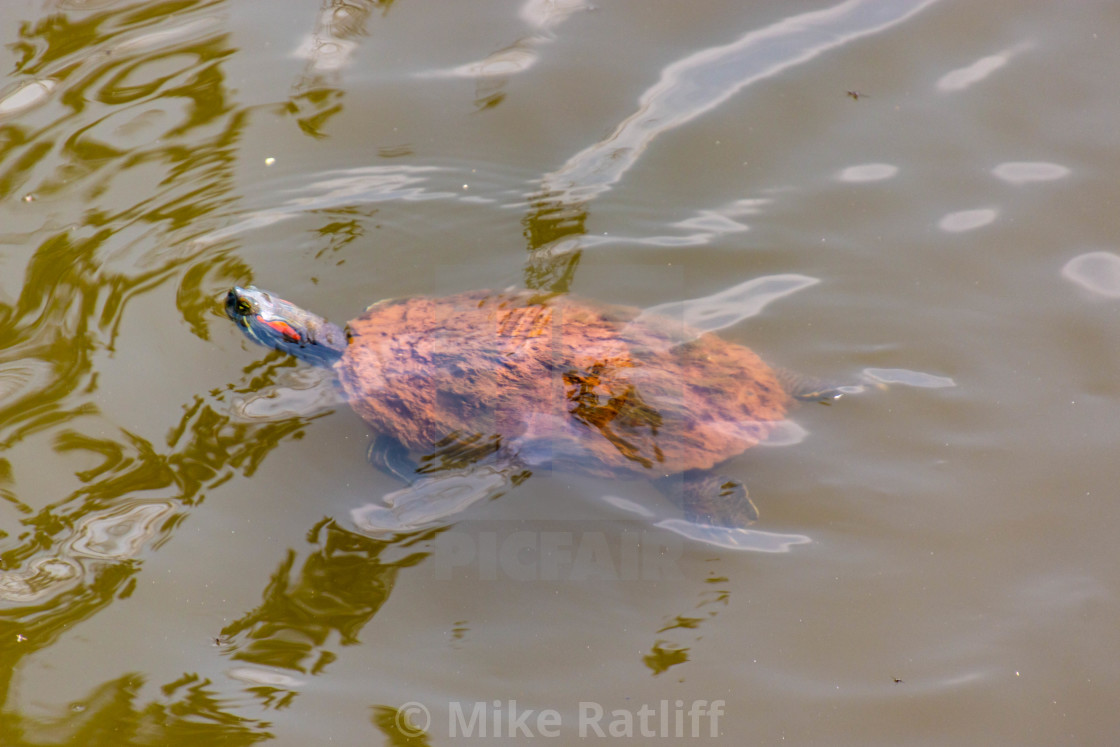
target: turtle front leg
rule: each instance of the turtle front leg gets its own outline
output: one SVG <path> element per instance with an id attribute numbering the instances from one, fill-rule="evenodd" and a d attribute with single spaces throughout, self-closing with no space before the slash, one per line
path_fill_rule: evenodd
<path id="1" fill-rule="evenodd" d="M 378 434 L 369 449 L 367 456 L 368 461 L 377 469 L 406 483 L 410 484 L 416 480 L 419 469 L 418 464 L 411 457 L 406 447 L 396 438 L 383 434 Z"/>
<path id="2" fill-rule="evenodd" d="M 708 526 L 738 528 L 745 527 L 758 519 L 759 514 L 744 485 L 740 481 L 705 470 L 690 470 L 685 472 L 655 480 L 654 485 L 682 510 L 687 521 Z"/>
<path id="3" fill-rule="evenodd" d="M 515 455 L 486 448 L 483 459 L 476 461 L 461 459 L 436 461 L 426 457 L 422 464 L 413 461 L 407 449 L 396 438 L 380 435 L 369 450 L 369 461 L 379 469 L 404 481 L 408 485 L 382 497 L 380 502 L 366 504 L 351 510 L 351 518 L 358 529 L 369 536 L 381 536 L 403 534 L 451 523 L 455 517 L 474 504 L 499 497 L 531 474 Z"/>

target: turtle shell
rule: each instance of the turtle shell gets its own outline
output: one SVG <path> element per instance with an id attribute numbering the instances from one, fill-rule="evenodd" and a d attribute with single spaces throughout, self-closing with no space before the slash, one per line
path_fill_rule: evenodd
<path id="1" fill-rule="evenodd" d="M 530 292 L 477 291 L 439 298 L 416 298 L 379 302 L 348 324 L 349 346 L 335 367 L 352 408 L 378 431 L 394 436 L 412 451 L 427 452 L 448 438 L 484 438 L 514 449 L 524 461 L 601 475 L 639 474 L 651 477 L 710 467 L 761 442 L 784 416 L 791 400 L 774 371 L 750 349 L 631 308 L 599 305 L 569 296 L 544 296 Z"/>

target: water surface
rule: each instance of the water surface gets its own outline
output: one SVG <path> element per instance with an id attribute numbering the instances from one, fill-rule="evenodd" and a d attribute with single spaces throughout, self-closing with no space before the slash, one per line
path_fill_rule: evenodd
<path id="1" fill-rule="evenodd" d="M 459 741 L 450 729 L 478 706 L 490 730 L 523 710 L 556 712 L 559 743 L 574 743 L 596 706 L 621 738 L 641 739 L 642 707 L 657 738 L 682 730 L 730 744 L 1110 744 L 1120 729 L 1117 461 L 1120 222 L 1114 209 L 1120 13 L 1108 2 L 1056 5 L 904 0 L 782 3 L 418 3 L 114 2 L 5 2 L 0 14 L 0 738 L 2 744 L 371 744 L 436 743 Z M 500 499 L 469 508 L 457 523 L 394 541 L 362 533 L 350 513 L 402 487 L 366 463 L 369 429 L 294 361 L 249 344 L 220 312 L 225 289 L 256 282 L 341 323 L 380 298 L 513 286 L 572 293 L 686 319 L 791 368 L 834 381 L 888 384 L 831 404 L 799 408 L 786 446 L 753 449 L 722 466 L 747 484 L 762 515 L 746 552 L 683 537 L 652 486 L 544 471 Z"/>

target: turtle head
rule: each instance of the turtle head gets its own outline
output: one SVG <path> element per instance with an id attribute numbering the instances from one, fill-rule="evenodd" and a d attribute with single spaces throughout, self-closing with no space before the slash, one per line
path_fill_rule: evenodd
<path id="1" fill-rule="evenodd" d="M 330 367 L 342 356 L 347 346 L 347 336 L 341 328 L 314 314 L 254 286 L 243 288 L 235 286 L 228 292 L 225 303 L 226 313 L 249 338 L 258 343 L 290 354 L 315 365 Z"/>

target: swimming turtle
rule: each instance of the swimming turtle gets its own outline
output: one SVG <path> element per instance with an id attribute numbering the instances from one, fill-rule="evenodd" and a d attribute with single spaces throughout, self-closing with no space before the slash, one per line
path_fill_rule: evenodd
<path id="1" fill-rule="evenodd" d="M 455 490 L 406 489 L 385 498 L 385 505 L 368 507 L 360 523 L 404 530 L 437 522 L 481 498 L 496 495 L 541 465 L 599 476 L 648 478 L 683 510 L 685 519 L 695 526 L 741 528 L 758 518 L 742 482 L 716 473 L 712 468 L 766 439 L 781 424 L 794 400 L 827 400 L 844 392 L 773 368 L 750 349 L 640 310 L 524 290 L 467 292 L 445 297 L 417 297 L 377 302 L 343 328 L 252 285 L 228 291 L 226 313 L 250 339 L 319 366 L 332 368 L 350 405 L 379 435 L 369 453 L 372 463 L 416 486 L 431 476 L 451 471 L 463 476 Z"/>

